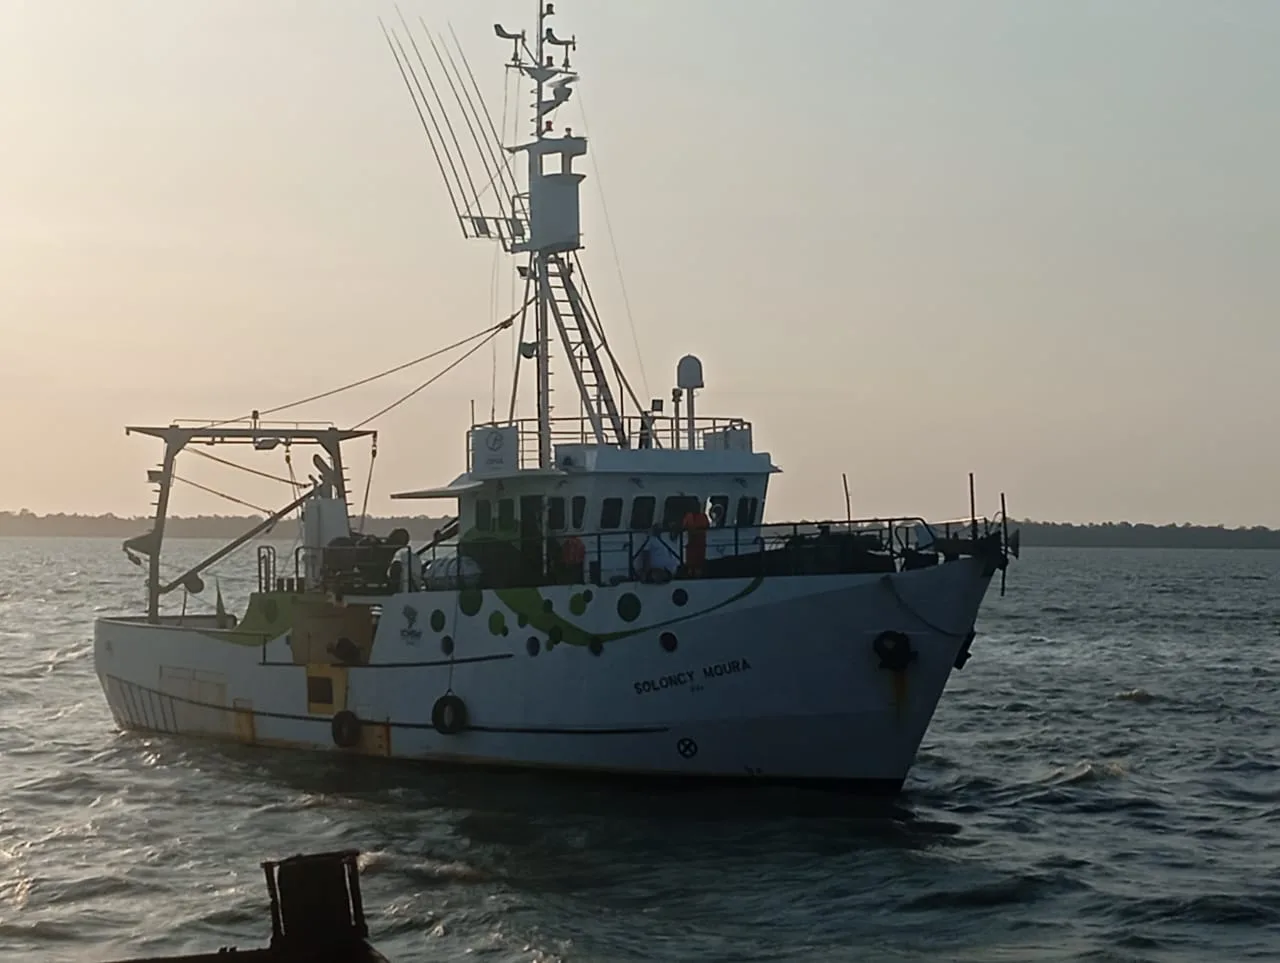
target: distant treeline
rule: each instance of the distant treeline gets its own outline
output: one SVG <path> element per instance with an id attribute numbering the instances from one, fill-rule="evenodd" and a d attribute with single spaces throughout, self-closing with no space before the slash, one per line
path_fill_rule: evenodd
<path id="1" fill-rule="evenodd" d="M 37 515 L 26 511 L 16 513 L 0 511 L 0 536 L 118 537 L 122 539 L 147 532 L 152 524 L 151 518 L 121 517 L 111 514 L 94 516 L 73 514 Z M 166 536 L 177 537 L 230 539 L 243 533 L 262 521 L 265 516 L 237 516 L 204 515 L 187 517 L 173 516 L 166 519 Z M 398 527 L 406 528 L 415 540 L 428 539 L 444 519 L 424 516 L 409 517 L 370 517 L 363 528 L 369 533 L 383 535 Z M 279 520 L 270 535 L 273 539 L 292 540 L 297 537 L 298 527 L 295 517 Z"/>
<path id="2" fill-rule="evenodd" d="M 1028 546 L 1118 548 L 1207 548 L 1240 549 L 1280 549 L 1280 532 L 1261 526 L 1233 528 L 1184 524 L 1170 524 L 1159 526 L 1141 523 L 1117 522 L 1078 524 L 1010 520 L 1010 526 L 1021 529 L 1023 544 Z"/>
<path id="3" fill-rule="evenodd" d="M 1077 524 L 1011 520 L 1011 526 L 1021 529 L 1022 545 L 1052 547 L 1111 547 L 1280 549 L 1280 531 L 1260 526 L 1230 529 L 1222 526 L 1132 524 L 1128 522 Z M 0 536 L 130 537 L 147 531 L 152 521 L 148 518 L 67 514 L 41 515 L 25 512 L 0 512 Z M 169 517 L 165 533 L 171 537 L 234 538 L 262 520 L 262 516 L 213 516 Z M 416 542 L 430 537 L 444 519 L 425 516 L 370 517 L 363 528 L 372 534 L 385 535 L 398 526 L 407 529 Z M 297 536 L 296 519 L 279 520 L 271 534 L 274 539 L 291 540 Z"/>

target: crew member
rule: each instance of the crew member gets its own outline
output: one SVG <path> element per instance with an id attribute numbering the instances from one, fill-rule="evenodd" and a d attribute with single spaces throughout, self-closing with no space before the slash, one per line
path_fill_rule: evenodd
<path id="1" fill-rule="evenodd" d="M 701 575 L 706 561 L 707 530 L 710 526 L 708 515 L 700 509 L 686 513 L 681 524 L 685 532 L 685 564 L 688 574 L 695 577 Z"/>
<path id="2" fill-rule="evenodd" d="M 583 566 L 585 558 L 585 548 L 581 539 L 574 535 L 570 535 L 561 543 L 561 558 L 564 571 L 569 581 L 575 584 L 583 582 Z"/>

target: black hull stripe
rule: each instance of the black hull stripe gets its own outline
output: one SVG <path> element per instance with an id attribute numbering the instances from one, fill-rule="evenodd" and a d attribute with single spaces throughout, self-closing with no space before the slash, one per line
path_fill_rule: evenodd
<path id="1" fill-rule="evenodd" d="M 338 665 L 332 667 L 353 670 L 364 670 L 390 668 L 396 669 L 407 668 L 427 668 L 444 667 L 509 660 L 515 657 L 515 653 L 499 653 L 489 655 L 418 662 L 398 662 Z M 305 664 L 292 662 L 262 661 L 259 665 L 271 667 L 306 668 Z"/>
<path id="2" fill-rule="evenodd" d="M 124 699 L 132 704 L 133 693 L 146 694 L 190 706 L 258 717 L 328 725 L 331 721 L 331 716 L 323 716 L 285 713 L 215 704 L 162 692 L 107 674 L 103 677 L 114 682 L 119 686 Z M 670 728 L 663 726 L 597 729 L 580 729 L 545 727 L 506 727 L 468 726 L 466 731 L 509 734 L 564 735 L 593 736 L 649 734 L 668 732 Z M 394 729 L 413 730 L 435 730 L 430 722 L 418 723 L 376 720 L 363 720 L 372 725 L 386 725 Z M 142 721 L 143 727 L 158 731 L 167 731 L 152 724 L 148 716 L 135 710 L 131 714 Z M 174 732 L 179 732 L 175 723 Z"/>
<path id="3" fill-rule="evenodd" d="M 511 727 L 468 725 L 464 731 L 489 733 L 510 734 L 573 735 L 625 735 L 663 733 L 670 731 L 669 727 L 661 726 L 618 728 L 579 729 L 546 727 Z M 393 728 L 425 730 L 435 730 L 432 723 L 397 723 L 393 722 L 389 723 Z M 382 724 L 374 721 L 370 724 Z"/>

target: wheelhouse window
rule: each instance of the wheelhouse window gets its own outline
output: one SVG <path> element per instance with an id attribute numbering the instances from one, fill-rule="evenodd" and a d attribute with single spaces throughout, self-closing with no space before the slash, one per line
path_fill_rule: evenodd
<path id="1" fill-rule="evenodd" d="M 682 527 L 687 514 L 696 514 L 702 512 L 702 502 L 698 496 L 690 495 L 676 495 L 667 497 L 664 502 L 663 515 L 663 526 L 669 530 L 674 527 Z"/>
<path id="2" fill-rule="evenodd" d="M 758 498 L 750 496 L 742 496 L 738 501 L 736 523 L 739 527 L 748 527 L 756 524 L 758 509 Z"/>
<path id="3" fill-rule="evenodd" d="M 725 495 L 714 495 L 709 500 L 709 513 L 711 525 L 715 527 L 723 527 L 729 524 L 729 497 Z"/>
<path id="4" fill-rule="evenodd" d="M 575 530 L 582 530 L 585 524 L 585 518 L 587 501 L 586 496 L 579 495 L 573 497 L 571 505 L 571 527 Z"/>
<path id="5" fill-rule="evenodd" d="M 475 504 L 475 528 L 481 531 L 491 531 L 493 523 L 492 502 L 487 499 L 479 499 Z"/>
<path id="6" fill-rule="evenodd" d="M 515 504 L 513 499 L 500 499 L 498 503 L 497 522 L 499 530 L 506 531 L 513 531 L 516 527 L 516 523 Z"/>
<path id="7" fill-rule="evenodd" d="M 647 531 L 653 527 L 656 504 L 656 499 L 652 496 L 637 496 L 632 503 L 630 521 L 630 529 L 634 531 Z"/>
<path id="8" fill-rule="evenodd" d="M 564 531 L 566 527 L 565 504 L 563 497 L 548 497 L 547 504 L 547 526 L 549 531 L 554 532 Z"/>
<path id="9" fill-rule="evenodd" d="M 600 522 L 600 528 L 606 530 L 611 530 L 619 528 L 621 524 L 623 503 L 621 498 L 607 498 L 603 500 Z"/>

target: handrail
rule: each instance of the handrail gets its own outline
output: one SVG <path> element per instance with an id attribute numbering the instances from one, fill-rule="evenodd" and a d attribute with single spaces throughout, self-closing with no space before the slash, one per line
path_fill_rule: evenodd
<path id="1" fill-rule="evenodd" d="M 621 417 L 629 450 L 652 448 L 688 450 L 688 418 L 664 414 L 640 415 L 628 414 Z M 471 426 L 471 431 L 496 428 L 517 428 L 517 447 L 520 467 L 530 467 L 538 463 L 538 420 L 530 418 L 477 422 Z M 737 417 L 715 416 L 696 416 L 693 421 L 694 431 L 693 450 L 707 451 L 708 439 L 726 431 L 742 431 L 750 434 L 753 426 L 749 420 Z M 588 417 L 581 415 L 552 417 L 550 422 L 552 444 L 594 444 L 594 430 Z M 471 450 L 468 444 L 467 469 L 472 470 Z"/>
<path id="2" fill-rule="evenodd" d="M 524 536 L 517 530 L 478 533 L 437 541 L 421 548 L 377 542 L 329 547 L 300 546 L 294 553 L 294 578 L 275 578 L 275 589 L 336 591 L 342 594 L 388 594 L 416 587 L 473 584 L 479 587 L 522 587 L 555 584 L 616 584 L 643 579 L 647 574 L 639 556 L 649 539 L 660 536 L 678 557 L 675 578 L 861 571 L 895 571 L 938 562 L 938 556 L 973 555 L 1004 551 L 1001 530 L 995 519 L 978 517 L 979 539 L 970 538 L 974 519 L 932 525 L 919 516 L 807 521 L 700 529 L 701 551 L 689 552 L 693 539 L 687 530 L 641 531 L 624 529 L 562 532 Z M 582 551 L 565 551 L 568 540 L 577 539 Z"/>

